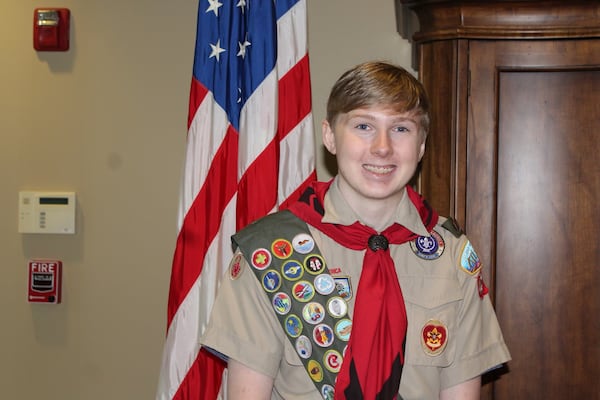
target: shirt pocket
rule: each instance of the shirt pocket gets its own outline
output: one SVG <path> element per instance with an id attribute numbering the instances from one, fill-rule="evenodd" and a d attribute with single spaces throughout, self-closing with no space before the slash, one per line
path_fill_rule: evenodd
<path id="1" fill-rule="evenodd" d="M 438 367 L 447 367 L 454 361 L 456 348 L 456 339 L 453 335 L 458 333 L 457 325 L 459 309 L 462 303 L 462 293 L 456 281 L 449 279 L 435 279 L 435 283 L 427 279 L 421 282 L 418 289 L 404 295 L 406 306 L 408 322 L 405 355 L 407 364 Z"/>
<path id="2" fill-rule="evenodd" d="M 301 400 L 308 399 L 320 398 L 319 392 L 307 372 L 303 363 L 289 340 L 286 337 L 287 344 L 285 342 L 283 358 L 280 363 L 280 369 L 275 381 L 275 388 L 282 398 L 293 398 Z"/>

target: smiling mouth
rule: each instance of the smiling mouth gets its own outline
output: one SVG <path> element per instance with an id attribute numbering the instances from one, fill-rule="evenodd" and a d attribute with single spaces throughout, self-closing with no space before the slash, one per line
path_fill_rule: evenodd
<path id="1" fill-rule="evenodd" d="M 383 175 L 383 174 L 387 174 L 391 173 L 394 169 L 394 167 L 390 166 L 378 166 L 369 164 L 365 164 L 364 163 L 363 168 L 370 172 Z"/>

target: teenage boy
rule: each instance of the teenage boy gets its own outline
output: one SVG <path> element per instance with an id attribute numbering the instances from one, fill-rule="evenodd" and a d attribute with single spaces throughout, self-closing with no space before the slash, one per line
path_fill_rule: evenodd
<path id="1" fill-rule="evenodd" d="M 236 250 L 227 275 L 223 279 L 208 328 L 200 344 L 228 360 L 228 399 L 366 399 L 479 399 L 481 374 L 511 359 L 481 276 L 482 264 L 468 239 L 451 220 L 439 216 L 408 184 L 424 153 L 429 124 L 429 103 L 423 86 L 407 70 L 381 61 L 360 64 L 343 74 L 332 89 L 327 106 L 327 116 L 322 125 L 323 144 L 337 158 L 338 174 L 330 182 L 315 182 L 289 210 L 275 213 L 250 225 L 232 237 Z"/>

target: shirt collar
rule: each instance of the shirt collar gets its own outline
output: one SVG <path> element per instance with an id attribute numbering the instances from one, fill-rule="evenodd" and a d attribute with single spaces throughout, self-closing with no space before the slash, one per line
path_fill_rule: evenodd
<path id="1" fill-rule="evenodd" d="M 324 215 L 322 219 L 322 223 L 331 223 L 343 225 L 351 225 L 357 221 L 362 222 L 357 215 L 348 204 L 339 188 L 339 180 L 337 175 L 324 196 Z M 416 208 L 407 194 L 406 189 L 404 189 L 402 198 L 398 204 L 396 209 L 392 217 L 387 226 L 397 223 L 404 226 L 411 231 L 421 236 L 429 236 L 429 233 L 424 225 Z"/>

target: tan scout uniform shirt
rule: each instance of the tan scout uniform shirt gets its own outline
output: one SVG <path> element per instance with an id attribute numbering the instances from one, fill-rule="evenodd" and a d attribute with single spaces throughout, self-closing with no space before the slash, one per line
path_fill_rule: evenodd
<path id="1" fill-rule="evenodd" d="M 441 257 L 429 261 L 418 257 L 409 244 L 389 245 L 406 304 L 408 323 L 404 369 L 399 392 L 404 400 L 438 399 L 440 390 L 461 383 L 509 360 L 510 356 L 502 336 L 489 296 L 479 297 L 477 273 L 472 275 L 461 266 L 461 256 L 468 239 L 464 236 L 457 238 L 440 226 L 446 219 L 442 218 L 435 230 L 443 239 L 445 247 Z M 319 400 L 323 399 L 305 370 L 299 357 L 283 330 L 268 298 L 247 262 L 241 262 L 242 272 L 234 279 L 227 273 L 223 278 L 208 327 L 200 343 L 259 372 L 274 378 L 273 399 Z M 333 277 L 349 277 L 353 297 L 349 301 L 349 313 L 351 317 L 362 265 L 364 251 L 348 250 L 314 228 L 309 227 Z M 358 219 L 343 199 L 335 181 L 326 195 L 324 222 L 334 222 L 349 225 Z M 393 219 L 420 235 L 428 235 L 411 200 L 405 194 Z M 422 334 L 425 326 L 431 324 L 446 328 L 447 338 L 445 347 L 434 353 L 425 346 Z"/>

